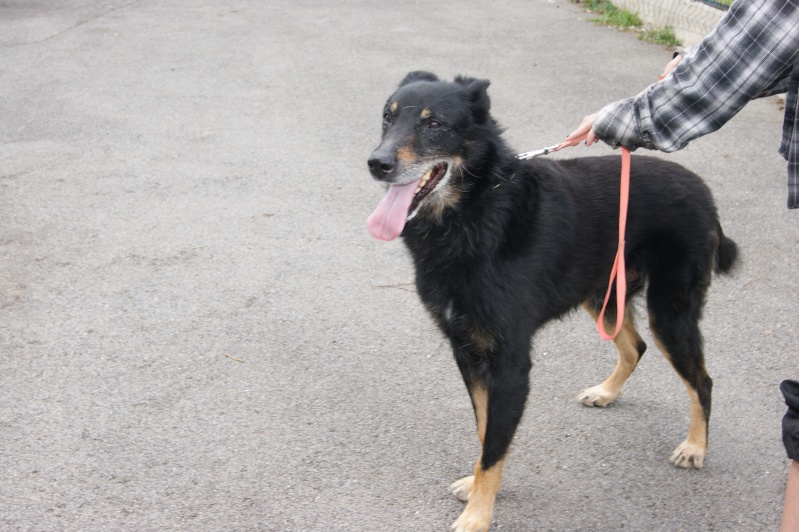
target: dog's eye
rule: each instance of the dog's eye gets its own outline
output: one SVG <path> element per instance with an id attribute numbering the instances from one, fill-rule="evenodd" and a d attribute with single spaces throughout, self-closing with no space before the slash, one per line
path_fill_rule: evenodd
<path id="1" fill-rule="evenodd" d="M 383 118 L 383 123 L 387 125 L 392 123 L 393 121 L 393 116 L 389 113 L 384 113 Z"/>
<path id="2" fill-rule="evenodd" d="M 437 129 L 441 127 L 441 124 L 437 121 L 432 121 L 428 123 L 427 126 L 430 129 Z"/>

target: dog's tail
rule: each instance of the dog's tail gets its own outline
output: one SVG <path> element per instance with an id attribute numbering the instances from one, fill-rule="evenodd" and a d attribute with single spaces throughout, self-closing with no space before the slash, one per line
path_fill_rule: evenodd
<path id="1" fill-rule="evenodd" d="M 737 262 L 738 256 L 738 248 L 735 242 L 731 239 L 724 235 L 720 223 L 717 226 L 719 241 L 719 245 L 716 251 L 716 262 L 715 269 L 716 273 L 729 273 Z"/>

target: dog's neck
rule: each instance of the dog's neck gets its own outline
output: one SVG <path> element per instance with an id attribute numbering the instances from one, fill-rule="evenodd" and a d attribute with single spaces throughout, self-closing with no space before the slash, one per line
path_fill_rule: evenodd
<path id="1" fill-rule="evenodd" d="M 425 261 L 450 260 L 455 255 L 461 260 L 480 260 L 494 254 L 503 243 L 505 231 L 518 221 L 519 216 L 527 216 L 529 211 L 522 203 L 531 201 L 528 189 L 532 184 L 525 176 L 520 163 L 507 147 L 503 146 L 487 159 L 485 164 L 462 167 L 453 178 L 452 194 L 443 208 L 426 210 L 408 223 L 402 236 L 410 251 L 419 259 Z"/>

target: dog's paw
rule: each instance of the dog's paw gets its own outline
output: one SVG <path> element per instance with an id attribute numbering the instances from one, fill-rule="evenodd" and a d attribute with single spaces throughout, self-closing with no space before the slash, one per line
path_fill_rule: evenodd
<path id="1" fill-rule="evenodd" d="M 679 445 L 671 455 L 670 460 L 675 466 L 685 468 L 703 468 L 706 450 L 703 445 L 693 443 L 686 441 Z"/>
<path id="2" fill-rule="evenodd" d="M 486 532 L 490 529 L 491 521 L 491 512 L 472 511 L 467 504 L 467 507 L 455 522 L 451 525 L 450 530 L 457 532 Z"/>
<path id="3" fill-rule="evenodd" d="M 577 396 L 578 401 L 587 406 L 604 407 L 612 403 L 621 396 L 621 391 L 613 392 L 608 390 L 601 385 L 599 385 L 586 389 Z"/>
<path id="4" fill-rule="evenodd" d="M 474 484 L 474 475 L 459 479 L 450 485 L 450 489 L 455 496 L 460 500 L 464 502 L 468 501 Z"/>

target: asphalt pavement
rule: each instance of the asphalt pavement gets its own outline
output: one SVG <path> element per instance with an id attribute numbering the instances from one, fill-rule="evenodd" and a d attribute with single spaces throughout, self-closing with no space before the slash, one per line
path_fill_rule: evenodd
<path id="1" fill-rule="evenodd" d="M 200 530 L 445 530 L 463 508 L 446 487 L 469 472 L 479 452 L 470 405 L 451 353 L 414 294 L 412 265 L 401 242 L 376 242 L 365 230 L 365 219 L 383 194 L 367 173 L 366 159 L 379 140 L 382 104 L 408 70 L 427 69 L 447 78 L 462 74 L 491 79 L 492 111 L 519 152 L 554 144 L 603 104 L 636 93 L 656 78 L 672 53 L 629 34 L 597 26 L 570 0 L 517 0 L 442 2 L 195 0 L 4 0 L 0 10 L 0 530 Z M 781 442 L 781 379 L 799 377 L 799 212 L 786 210 L 785 163 L 777 153 L 783 115 L 775 99 L 755 101 L 718 132 L 668 157 L 703 175 L 714 191 L 725 232 L 739 244 L 743 261 L 733 276 L 714 280 L 703 321 L 708 369 L 715 382 L 708 458 L 702 471 L 677 470 L 667 459 L 688 430 L 688 399 L 680 380 L 652 344 L 616 407 L 588 409 L 575 402 L 577 392 L 604 379 L 615 362 L 614 348 L 599 339 L 589 318 L 580 312 L 547 327 L 534 339 L 532 393 L 511 451 L 494 516 L 495 530 L 777 530 L 788 463 Z M 613 153 L 604 146 L 574 148 L 555 157 Z"/>

